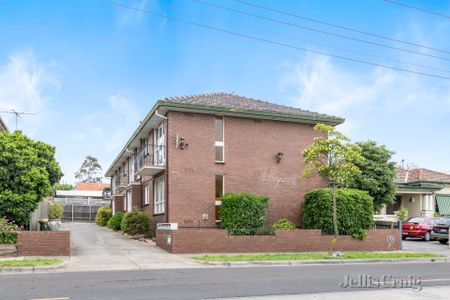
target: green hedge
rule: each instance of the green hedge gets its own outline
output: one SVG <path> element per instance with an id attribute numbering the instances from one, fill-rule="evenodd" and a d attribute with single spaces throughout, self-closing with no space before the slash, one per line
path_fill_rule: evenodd
<path id="1" fill-rule="evenodd" d="M 119 231 L 121 229 L 121 225 L 124 214 L 123 212 L 116 212 L 109 220 L 107 223 L 107 227 L 115 231 Z"/>
<path id="2" fill-rule="evenodd" d="M 373 198 L 367 192 L 354 189 L 336 189 L 337 212 L 338 228 L 340 234 L 345 235 L 351 235 L 359 232 L 364 229 L 370 229 L 373 225 Z M 331 189 L 325 188 L 312 190 L 306 193 L 301 212 L 301 227 L 307 229 L 321 229 L 324 234 L 334 234 L 333 223 L 333 210 Z"/>
<path id="3" fill-rule="evenodd" d="M 142 211 L 135 208 L 132 212 L 128 212 L 124 214 L 121 224 L 121 230 L 125 233 L 132 235 L 144 234 L 145 236 L 149 236 L 149 228 L 150 218 L 147 213 Z"/>
<path id="4" fill-rule="evenodd" d="M 102 206 L 98 208 L 95 220 L 96 223 L 101 226 L 106 226 L 108 222 L 112 215 L 112 211 L 110 207 L 106 206 Z"/>
<path id="5" fill-rule="evenodd" d="M 260 196 L 247 193 L 236 194 L 228 193 L 221 198 L 222 202 L 220 210 L 221 222 L 219 227 L 226 229 L 259 229 L 264 227 L 269 197 L 265 196 Z"/>

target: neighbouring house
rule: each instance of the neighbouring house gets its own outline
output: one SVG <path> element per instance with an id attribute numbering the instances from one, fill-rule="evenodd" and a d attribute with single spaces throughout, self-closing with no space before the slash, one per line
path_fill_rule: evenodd
<path id="1" fill-rule="evenodd" d="M 189 96 L 163 98 L 156 103 L 129 139 L 106 172 L 106 177 L 111 177 L 112 211 L 131 211 L 133 207 L 139 207 L 151 215 L 151 230 L 154 234 L 157 223 L 176 223 L 179 228 L 216 228 L 219 222 L 220 204 L 219 198 L 226 192 L 248 192 L 270 196 L 267 219 L 268 226 L 283 216 L 299 225 L 301 203 L 305 193 L 310 189 L 323 187 L 325 183 L 319 178 L 301 178 L 304 167 L 302 151 L 319 134 L 312 129 L 317 122 L 335 125 L 343 123 L 345 119 L 227 93 L 213 93 Z"/>
<path id="2" fill-rule="evenodd" d="M 8 131 L 8 129 L 6 125 L 6 124 L 0 116 L 0 132 L 4 131 Z"/>
<path id="3" fill-rule="evenodd" d="M 396 197 L 394 204 L 385 206 L 380 215 L 376 216 L 376 219 L 389 219 L 396 220 L 395 216 L 399 209 L 403 207 L 407 208 L 409 217 L 418 216 L 434 216 L 436 212 L 442 215 L 450 215 L 450 174 L 435 171 L 423 168 L 405 169 L 397 166 L 396 171 L 397 174 L 396 181 L 397 186 Z"/>
<path id="4" fill-rule="evenodd" d="M 74 188 L 74 190 L 85 191 L 102 191 L 106 188 L 110 188 L 110 184 L 106 183 L 96 182 L 77 182 Z"/>

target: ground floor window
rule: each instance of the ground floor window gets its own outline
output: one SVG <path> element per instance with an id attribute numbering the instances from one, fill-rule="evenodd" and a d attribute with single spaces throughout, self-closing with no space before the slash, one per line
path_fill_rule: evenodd
<path id="1" fill-rule="evenodd" d="M 148 205 L 150 202 L 150 186 L 151 185 L 147 184 L 145 185 L 144 186 L 144 205 Z"/>
<path id="2" fill-rule="evenodd" d="M 165 212 L 165 195 L 164 188 L 165 186 L 164 181 L 164 177 L 162 177 L 155 180 L 154 181 L 154 213 L 157 214 L 161 214 Z"/>
<path id="3" fill-rule="evenodd" d="M 127 198 L 126 196 L 127 200 L 126 211 L 131 212 L 132 210 L 132 192 L 131 190 L 127 192 Z"/>

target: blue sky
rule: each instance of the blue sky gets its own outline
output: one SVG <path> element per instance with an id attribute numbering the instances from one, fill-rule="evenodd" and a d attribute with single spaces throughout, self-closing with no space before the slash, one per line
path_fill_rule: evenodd
<path id="1" fill-rule="evenodd" d="M 396 152 L 395 160 L 443 171 L 449 171 L 450 138 L 448 132 L 450 125 L 450 80 L 430 77 L 361 64 L 239 37 L 177 22 L 122 8 L 98 1 L 58 1 L 0 0 L 0 110 L 14 109 L 38 112 L 19 120 L 19 128 L 28 135 L 56 146 L 58 159 L 65 174 L 64 181 L 74 183 L 74 173 L 88 154 L 98 157 L 105 170 L 157 99 L 162 97 L 220 91 L 230 92 L 344 117 L 348 120 L 339 128 L 355 141 L 371 139 L 385 145 Z M 126 5 L 299 47 L 450 78 L 450 20 L 446 18 L 394 5 L 381 0 L 355 1 L 306 0 L 248 1 L 296 14 L 447 51 L 440 52 L 376 38 L 250 7 L 231 0 L 203 0 L 208 2 L 251 13 L 321 30 L 363 39 L 426 54 L 419 55 L 352 41 L 233 13 L 190 0 L 152 0 L 146 1 L 116 0 Z M 450 1 L 413 0 L 409 4 L 450 15 Z M 335 49 L 342 48 L 434 68 L 430 69 Z M 15 127 L 13 117 L 1 113 L 11 130 Z M 442 60 L 425 55 L 441 56 Z"/>

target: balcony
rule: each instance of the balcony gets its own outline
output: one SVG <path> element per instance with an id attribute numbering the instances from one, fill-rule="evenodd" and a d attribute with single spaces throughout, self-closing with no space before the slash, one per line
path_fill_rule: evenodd
<path id="1" fill-rule="evenodd" d="M 153 176 L 164 170 L 165 170 L 165 163 L 166 165 L 165 156 L 165 149 L 164 145 L 156 145 L 148 144 L 141 150 L 138 153 L 135 160 L 135 169 L 136 175 L 142 176 Z"/>
<path id="2" fill-rule="evenodd" d="M 124 173 L 120 174 L 118 174 L 115 178 L 115 191 L 112 192 L 115 194 L 122 192 L 125 188 L 126 188 L 129 183 L 129 177 Z"/>

